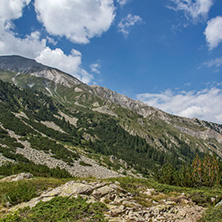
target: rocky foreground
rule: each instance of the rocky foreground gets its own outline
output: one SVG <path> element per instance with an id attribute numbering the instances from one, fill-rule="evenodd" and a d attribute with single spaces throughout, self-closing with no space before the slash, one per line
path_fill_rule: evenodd
<path id="1" fill-rule="evenodd" d="M 105 213 L 106 219 L 109 221 L 149 221 L 176 222 L 180 221 L 187 222 L 194 222 L 201 218 L 206 209 L 200 206 L 195 205 L 186 195 L 182 193 L 179 195 L 168 195 L 158 192 L 153 189 L 143 187 L 139 187 L 141 199 L 123 189 L 118 181 L 111 182 L 97 181 L 89 182 L 88 181 L 77 181 L 70 181 L 65 184 L 54 189 L 50 189 L 44 192 L 38 197 L 32 199 L 28 202 L 19 204 L 8 210 L 12 212 L 28 206 L 31 208 L 41 201 L 45 202 L 49 201 L 58 196 L 63 197 L 77 198 L 79 196 L 87 199 L 87 202 L 101 202 L 105 204 L 108 209 Z M 21 174 L 19 175 L 4 179 L 4 181 L 17 181 L 23 178 L 30 178 L 30 175 Z"/>

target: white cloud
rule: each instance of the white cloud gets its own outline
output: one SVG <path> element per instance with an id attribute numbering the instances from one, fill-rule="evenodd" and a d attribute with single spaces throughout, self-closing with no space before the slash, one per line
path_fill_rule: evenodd
<path id="1" fill-rule="evenodd" d="M 206 19 L 210 10 L 214 3 L 214 0 L 171 0 L 172 3 L 173 1 L 174 6 L 167 7 L 176 11 L 183 11 L 185 15 L 188 20 L 190 19 L 194 21 L 195 22 L 199 21 L 201 19 Z"/>
<path id="2" fill-rule="evenodd" d="M 29 4 L 31 0 L 1 0 L 0 15 L 0 54 L 9 55 L 14 54 L 18 54 L 23 56 L 30 57 L 34 58 L 36 56 L 44 49 L 45 45 L 45 40 L 40 40 L 40 33 L 38 32 L 34 32 L 22 39 L 23 38 L 16 37 L 16 33 L 15 33 L 11 30 L 10 29 L 14 26 L 12 25 L 11 20 L 20 18 L 22 16 L 23 8 Z"/>
<path id="3" fill-rule="evenodd" d="M 152 94 L 148 93 L 136 95 L 138 99 L 148 104 L 148 105 L 156 107 L 164 111 L 172 114 L 191 118 L 196 117 L 205 120 L 219 123 L 222 124 L 222 117 L 221 113 L 222 107 L 222 89 L 217 87 L 213 87 L 211 88 L 202 90 L 198 92 L 193 91 L 174 93 L 170 89 L 164 92 L 159 94 Z"/>
<path id="4" fill-rule="evenodd" d="M 101 67 L 102 66 L 98 63 L 93 63 L 95 64 L 91 64 L 90 67 L 91 71 L 95 73 L 100 74 L 100 70 L 99 70 Z"/>
<path id="5" fill-rule="evenodd" d="M 210 50 L 211 50 L 215 48 L 221 43 L 222 43 L 222 16 L 218 16 L 208 21 L 207 26 L 204 33 L 206 37 L 206 40 L 208 44 Z"/>
<path id="6" fill-rule="evenodd" d="M 4 25 L 6 21 L 13 19 L 16 19 L 21 17 L 22 15 L 22 11 L 25 6 L 29 4 L 31 0 L 1 0 L 0 15 L 0 20 L 3 25 Z"/>
<path id="7" fill-rule="evenodd" d="M 16 19 L 22 16 L 23 9 L 28 3 L 29 5 L 30 0 L 2 0 L 3 8 L 1 4 L 0 13 L 0 55 L 19 55 L 37 60 L 37 61 L 49 66 L 55 67 L 76 77 L 85 83 L 89 83 L 93 79 L 93 75 L 90 74 L 83 69 L 81 65 L 82 56 L 80 52 L 73 49 L 70 54 L 71 55 L 66 55 L 61 49 L 57 48 L 54 50 L 50 49 L 46 44 L 47 40 L 53 44 L 57 44 L 52 38 L 48 37 L 45 39 L 41 39 L 41 34 L 37 31 L 35 31 L 23 38 L 17 37 L 17 33 L 13 32 L 12 28 L 13 26 L 12 19 Z"/>
<path id="8" fill-rule="evenodd" d="M 57 0 L 35 0 L 35 8 L 38 15 L 38 19 L 42 22 L 48 32 L 52 35 L 64 36 L 73 42 L 78 43 L 88 43 L 90 38 L 96 36 L 100 36 L 102 33 L 107 31 L 110 27 L 115 17 L 115 8 L 112 0 L 86 0 L 82 1 L 78 0 L 65 0 L 61 1 Z"/>
<path id="9" fill-rule="evenodd" d="M 204 65 L 210 68 L 212 67 L 219 68 L 222 66 L 222 57 L 221 57 L 214 59 L 204 63 L 203 65 Z"/>
<path id="10" fill-rule="evenodd" d="M 43 63 L 43 64 L 57 68 L 74 76 L 85 83 L 89 83 L 93 78 L 93 76 L 85 71 L 81 66 L 81 61 L 82 57 L 81 53 L 73 49 L 70 55 L 65 55 L 63 51 L 59 48 L 52 50 L 46 46 L 46 39 L 40 40 L 40 33 L 36 31 L 22 39 L 15 36 L 16 35 L 12 31 L 6 30 L 0 24 L 0 55 L 20 55 L 26 57 L 35 59 L 39 62 Z"/>
<path id="11" fill-rule="evenodd" d="M 117 0 L 118 3 L 122 6 L 123 6 L 129 2 L 129 0 Z"/>
<path id="12" fill-rule="evenodd" d="M 140 16 L 136 15 L 129 14 L 124 18 L 122 19 L 118 25 L 118 28 L 121 33 L 123 33 L 124 36 L 126 36 L 130 33 L 129 32 L 130 27 L 135 26 L 133 25 L 140 24 L 142 22 L 142 18 Z"/>
<path id="13" fill-rule="evenodd" d="M 15 54 L 27 57 L 34 58 L 44 49 L 46 42 L 44 39 L 40 40 L 38 36 L 38 32 L 31 33 L 31 35 L 29 35 L 22 39 L 22 38 L 15 37 L 15 33 L 11 32 L 13 31 L 5 30 L 0 24 L 0 54 L 6 55 L 10 55 Z"/>
<path id="14" fill-rule="evenodd" d="M 81 60 L 82 56 L 80 52 L 76 50 L 72 50 L 70 55 L 65 55 L 63 51 L 61 49 L 57 48 L 55 50 L 51 50 L 49 47 L 45 47 L 45 48 L 36 59 L 37 61 L 41 63 L 46 64 L 49 66 L 54 67 L 61 70 L 74 76 L 85 83 L 89 83 L 93 78 L 93 76 L 81 68 Z"/>
<path id="15" fill-rule="evenodd" d="M 48 42 L 53 45 L 57 45 L 58 42 L 54 39 L 48 36 L 47 37 L 47 42 Z"/>

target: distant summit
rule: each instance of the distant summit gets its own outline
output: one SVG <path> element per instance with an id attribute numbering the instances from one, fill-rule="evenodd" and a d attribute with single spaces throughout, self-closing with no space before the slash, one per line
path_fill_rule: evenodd
<path id="1" fill-rule="evenodd" d="M 31 73 L 44 70 L 44 69 L 48 69 L 49 67 L 43 65 L 35 61 L 34 59 L 30 59 L 15 55 L 11 55 L 13 56 L 0 56 L 0 69 L 18 73 L 18 72 L 23 73 Z"/>
<path id="2" fill-rule="evenodd" d="M 71 87 L 72 84 L 76 85 L 81 84 L 83 83 L 77 79 L 69 74 L 63 72 L 55 68 L 50 67 L 37 62 L 33 59 L 26 58 L 21 56 L 13 55 L 11 56 L 0 56 L 0 70 L 4 71 L 8 71 L 19 74 L 26 74 L 40 78 L 44 78 L 54 82 L 54 83 L 59 84 L 70 87 Z M 12 83 L 16 84 L 14 80 L 16 79 L 14 78 Z"/>

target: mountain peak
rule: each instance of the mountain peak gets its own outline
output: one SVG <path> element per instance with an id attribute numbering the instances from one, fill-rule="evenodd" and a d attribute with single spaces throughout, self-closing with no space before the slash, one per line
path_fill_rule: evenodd
<path id="1" fill-rule="evenodd" d="M 74 77 L 55 68 L 50 67 L 37 62 L 36 60 L 27 58 L 21 56 L 15 55 L 11 55 L 13 56 L 0 56 L 0 70 L 8 71 L 16 73 L 30 74 L 28 75 L 47 79 L 56 83 L 56 84 L 60 84 L 70 88 L 72 84 L 76 85 L 81 84 L 83 83 Z"/>
<path id="2" fill-rule="evenodd" d="M 43 65 L 37 62 L 33 59 L 31 59 L 16 55 L 11 55 L 13 56 L 0 56 L 0 69 L 18 73 L 29 73 L 43 70 L 49 68 L 49 67 Z"/>

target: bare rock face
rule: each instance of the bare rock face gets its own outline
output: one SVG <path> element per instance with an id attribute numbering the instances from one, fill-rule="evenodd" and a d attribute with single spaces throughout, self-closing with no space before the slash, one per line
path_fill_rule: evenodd
<path id="1" fill-rule="evenodd" d="M 204 140 L 211 139 L 215 139 L 220 143 L 222 143 L 222 134 L 216 131 L 211 129 L 207 129 L 203 131 L 196 131 L 188 128 L 175 125 L 176 128 L 178 129 L 182 132 L 190 135 Z"/>
<path id="2" fill-rule="evenodd" d="M 32 76 L 44 78 L 54 82 L 54 83 L 62 85 L 69 88 L 73 86 L 74 85 L 78 85 L 83 83 L 81 82 L 75 78 L 70 76 L 69 75 L 62 72 L 56 69 L 51 68 L 47 68 L 40 71 L 34 72 L 30 74 Z"/>
<path id="3" fill-rule="evenodd" d="M 156 112 L 158 112 L 165 113 L 155 108 L 151 107 L 144 103 L 143 102 L 134 100 L 124 95 L 119 94 L 115 92 L 104 87 L 103 87 L 92 85 L 91 87 L 96 95 L 101 98 L 106 99 L 122 107 L 130 110 L 144 117 L 146 117 Z"/>
<path id="4" fill-rule="evenodd" d="M 0 182 L 12 182 L 26 179 L 30 179 L 34 176 L 32 174 L 28 173 L 19 173 L 21 174 L 12 175 L 4 178 L 0 180 Z"/>

